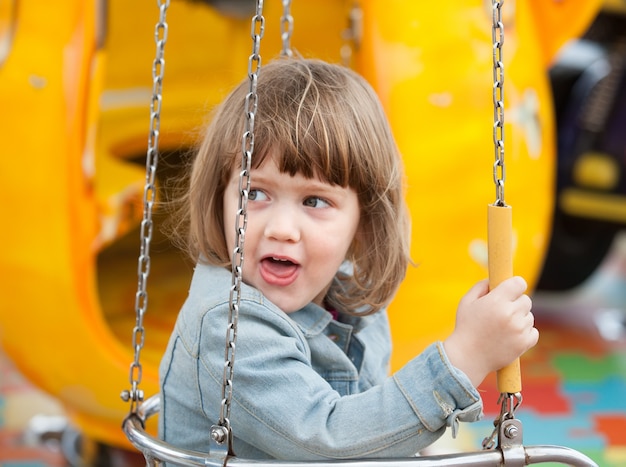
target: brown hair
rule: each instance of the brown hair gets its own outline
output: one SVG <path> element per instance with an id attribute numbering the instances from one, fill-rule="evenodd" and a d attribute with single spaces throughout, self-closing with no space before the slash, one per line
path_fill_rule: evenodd
<path id="1" fill-rule="evenodd" d="M 260 166 L 271 149 L 281 172 L 319 178 L 328 183 L 354 189 L 358 196 L 361 212 L 360 224 L 347 258 L 353 266 L 352 274 L 338 273 L 326 299 L 329 304 L 349 313 L 370 314 L 388 304 L 404 277 L 409 260 L 409 221 L 403 193 L 403 169 L 401 159 L 384 112 L 374 91 L 362 77 L 347 68 L 312 59 L 281 58 L 271 62 L 260 70 L 257 87 L 258 103 L 254 127 L 255 142 L 252 163 L 253 168 Z M 223 194 L 233 169 L 241 164 L 242 139 L 245 123 L 244 102 L 249 86 L 247 78 L 230 93 L 215 111 L 193 162 L 180 212 L 183 231 L 177 231 L 191 259 L 227 267 L 231 260 L 224 236 Z"/>

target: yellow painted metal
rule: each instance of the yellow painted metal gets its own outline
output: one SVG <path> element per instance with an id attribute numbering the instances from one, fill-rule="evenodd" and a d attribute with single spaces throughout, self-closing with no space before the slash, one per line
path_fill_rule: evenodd
<path id="1" fill-rule="evenodd" d="M 626 201 L 624 196 L 608 193 L 600 193 L 596 191 L 588 191 L 572 187 L 568 187 L 561 192 L 559 203 L 562 210 L 569 215 L 579 217 L 590 219 L 595 219 L 622 224 L 626 221 Z"/>
<path id="2" fill-rule="evenodd" d="M 579 156 L 574 163 L 572 174 L 576 185 L 587 188 L 610 191 L 616 189 L 619 182 L 620 170 L 618 161 L 609 154 L 606 153 L 593 151 L 584 153 Z"/>
<path id="3" fill-rule="evenodd" d="M 2 185 L 4 229 L 0 229 L 0 296 L 0 343 L 28 379 L 61 401 L 86 435 L 110 444 L 127 444 L 119 425 L 128 408 L 118 397 L 128 385 L 139 238 L 137 229 L 145 177 L 142 159 L 146 147 L 156 11 L 154 0 L 110 0 L 105 11 L 98 2 L 22 0 L 16 3 L 17 28 L 0 68 L 0 128 L 2 144 Z M 486 275 L 486 221 L 481 207 L 492 199 L 491 82 L 490 12 L 485 1 L 418 2 L 363 0 L 364 34 L 362 46 L 355 55 L 355 67 L 370 80 L 381 96 L 407 164 L 408 198 L 414 222 L 412 255 L 418 267 L 412 268 L 390 310 L 394 329 L 395 367 L 452 328 L 457 298 L 476 280 Z M 546 74 L 547 56 L 541 41 L 579 33 L 558 34 L 565 21 L 545 32 L 531 1 L 515 1 L 507 25 L 507 201 L 517 207 L 513 230 L 515 270 L 534 282 L 546 244 L 551 216 L 554 132 Z M 229 17 L 198 2 L 179 2 L 170 6 L 161 141 L 165 150 L 184 149 L 194 142 L 208 109 L 245 75 L 250 49 L 250 19 Z M 157 362 L 188 284 L 190 267 L 156 238 L 149 287 L 150 294 L 142 384 L 147 394 L 157 391 Z M 303 55 L 338 61 L 350 1 L 320 0 L 313 2 L 294 2 L 295 32 L 293 43 Z M 261 49 L 265 61 L 279 53 L 281 2 L 266 2 L 267 31 Z M 581 10 L 581 25 L 591 19 L 591 8 Z M 598 2 L 568 0 L 560 3 L 587 5 Z"/>
<path id="4" fill-rule="evenodd" d="M 555 1 L 531 0 L 524 2 L 518 0 L 513 3 L 527 3 L 528 12 L 532 17 L 533 31 L 540 46 L 539 57 L 547 65 L 551 64 L 562 46 L 570 40 L 583 34 L 590 24 L 590 18 L 594 18 L 599 10 L 621 2 L 624 6 L 624 0 L 593 0 L 589 1 L 579 0 L 559 0 Z"/>

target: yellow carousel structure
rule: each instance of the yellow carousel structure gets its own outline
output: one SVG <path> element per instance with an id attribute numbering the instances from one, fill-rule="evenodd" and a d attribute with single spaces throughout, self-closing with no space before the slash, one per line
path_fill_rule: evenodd
<path id="1" fill-rule="evenodd" d="M 3 144 L 1 193 L 3 226 L 0 230 L 0 345 L 28 379 L 59 400 L 85 436 L 106 444 L 128 446 L 120 427 L 128 409 L 119 395 L 128 385 L 138 265 L 139 227 L 142 212 L 155 28 L 158 13 L 153 0 L 0 1 L 0 129 Z M 292 44 L 302 55 L 347 62 L 372 83 L 385 106 L 407 166 L 409 203 L 413 220 L 413 267 L 390 309 L 397 366 L 452 329 L 457 300 L 470 284 L 486 276 L 486 209 L 493 197 L 489 175 L 493 163 L 491 74 L 492 70 L 491 3 L 481 0 L 437 2 L 318 0 L 292 2 L 295 27 Z M 507 199 L 516 209 L 513 227 L 515 272 L 535 283 L 549 238 L 554 193 L 555 135 L 547 69 L 563 43 L 582 34 L 602 5 L 599 0 L 515 0 L 505 4 L 507 55 Z M 253 1 L 190 1 L 178 0 L 170 5 L 160 142 L 163 155 L 158 176 L 161 188 L 176 171 L 181 155 L 192 148 L 208 110 L 245 76 Z M 188 285 L 192 267 L 155 230 L 150 277 L 150 308 L 145 325 L 150 330 L 144 346 L 142 383 L 147 394 L 158 392 L 158 362 Z M 267 0 L 264 14 L 268 18 L 263 58 L 279 54 L 281 2 Z"/>

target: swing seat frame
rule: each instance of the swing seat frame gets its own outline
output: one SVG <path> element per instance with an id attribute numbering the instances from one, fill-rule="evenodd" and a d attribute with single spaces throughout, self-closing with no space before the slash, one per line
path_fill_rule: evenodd
<path id="1" fill-rule="evenodd" d="M 506 442 L 500 442 L 497 448 L 489 450 L 407 458 L 377 459 L 362 459 L 306 461 L 255 460 L 229 456 L 226 449 L 211 440 L 211 452 L 207 453 L 177 448 L 147 433 L 144 427 L 149 418 L 158 414 L 160 405 L 160 394 L 157 393 L 138 405 L 137 412 L 129 414 L 121 426 L 128 439 L 145 457 L 147 466 L 161 466 L 163 461 L 182 466 L 227 467 L 302 467 L 306 466 L 319 467 L 377 467 L 388 466 L 421 467 L 502 466 L 521 466 L 551 462 L 555 462 L 576 467 L 597 467 L 596 463 L 580 452 L 566 447 L 550 445 L 522 446 L 522 425 L 515 419 L 505 421 L 500 427 L 499 440 L 506 439 Z"/>

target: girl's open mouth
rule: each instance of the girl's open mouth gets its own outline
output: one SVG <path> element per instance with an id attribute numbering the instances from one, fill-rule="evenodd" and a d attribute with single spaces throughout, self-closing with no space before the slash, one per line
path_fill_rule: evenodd
<path id="1" fill-rule="evenodd" d="M 296 263 L 289 259 L 274 257 L 267 257 L 261 260 L 260 267 L 261 275 L 265 281 L 273 285 L 288 285 L 294 281 L 300 266 Z"/>

